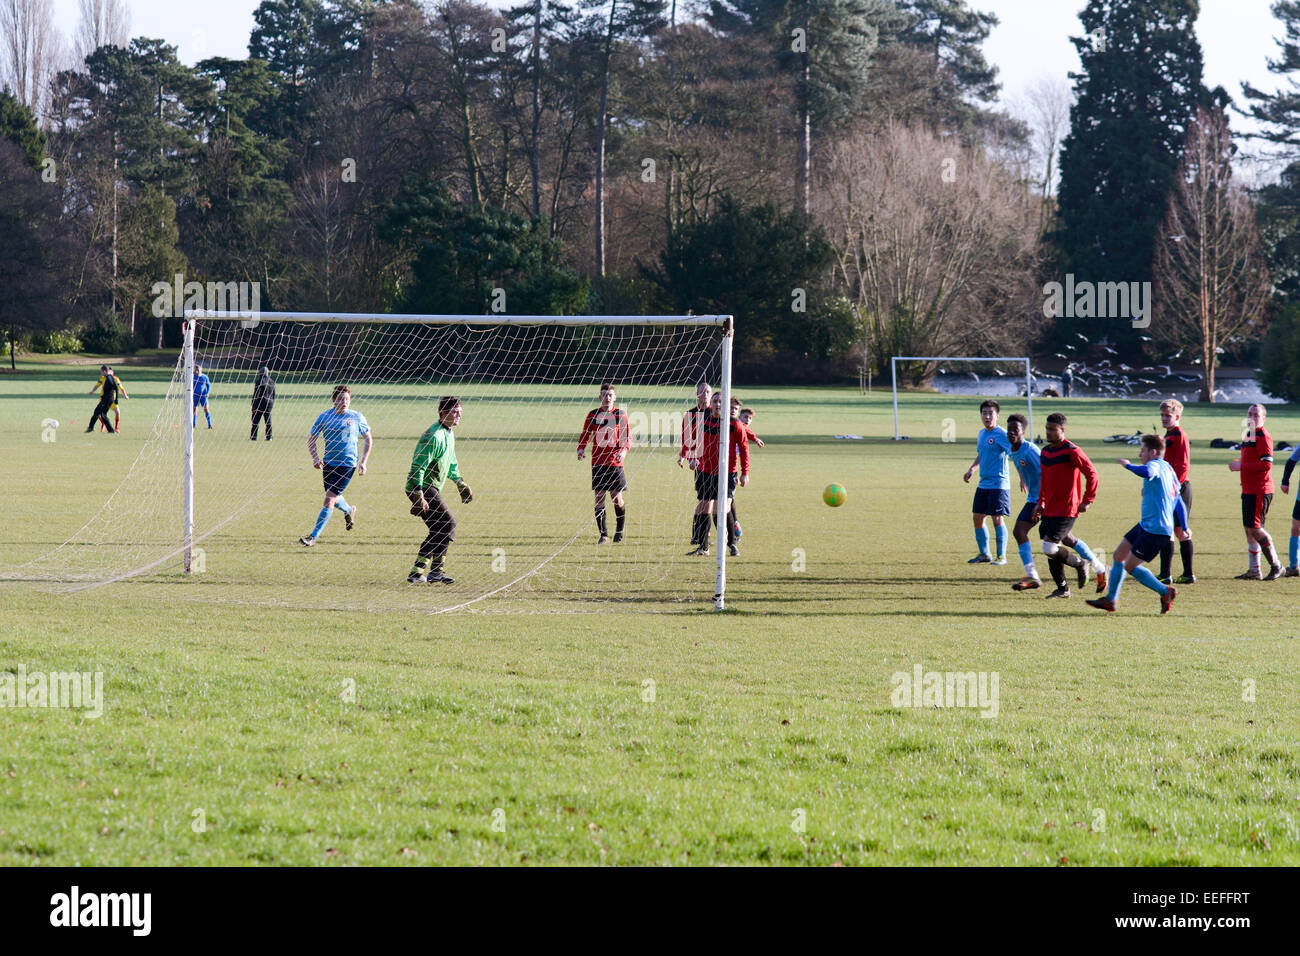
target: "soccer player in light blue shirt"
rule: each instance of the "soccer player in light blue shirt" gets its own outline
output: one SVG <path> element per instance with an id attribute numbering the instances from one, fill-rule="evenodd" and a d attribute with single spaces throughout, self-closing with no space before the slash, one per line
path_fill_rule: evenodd
<path id="1" fill-rule="evenodd" d="M 1089 605 L 1102 610 L 1114 612 L 1126 572 L 1140 583 L 1160 596 L 1162 614 L 1169 611 L 1178 593 L 1173 586 L 1161 583 L 1151 571 L 1141 565 L 1158 557 L 1166 543 L 1176 534 L 1181 541 L 1189 539 L 1186 506 L 1180 495 L 1180 483 L 1173 468 L 1163 460 L 1164 440 L 1155 434 L 1143 435 L 1138 466 L 1125 459 L 1119 459 L 1119 464 L 1143 478 L 1141 520 L 1125 536 L 1116 549 L 1106 596 L 1086 601 Z"/>
<path id="2" fill-rule="evenodd" d="M 311 428 L 307 444 L 315 468 L 322 470 L 325 495 L 324 502 L 313 531 L 298 540 L 306 547 L 313 546 L 329 519 L 334 507 L 344 512 L 346 530 L 353 530 L 356 509 L 343 499 L 342 494 L 356 471 L 363 475 L 374 443 L 367 421 L 361 413 L 350 409 L 351 393 L 347 385 L 338 385 L 333 390 L 333 407 L 319 415 Z M 324 437 L 324 454 L 318 456 L 317 437 Z M 364 449 L 359 459 L 357 446 L 360 435 L 365 437 Z"/>
<path id="3" fill-rule="evenodd" d="M 976 541 L 980 552 L 967 563 L 981 563 L 1006 564 L 1006 542 L 1007 536 L 1004 518 L 1010 514 L 1010 490 L 1007 459 L 1012 450 L 1007 432 L 996 424 L 1001 408 L 996 401 L 986 400 L 979 406 L 983 427 L 978 434 L 976 457 L 964 475 L 964 481 L 969 483 L 975 468 L 979 467 L 980 479 L 974 496 L 973 517 Z M 992 516 L 997 540 L 997 559 L 990 558 L 985 518 L 988 514 Z"/>
<path id="4" fill-rule="evenodd" d="M 1027 493 L 1027 500 L 1017 517 L 1013 532 L 1025 572 L 1023 578 L 1012 586 L 1014 590 L 1021 591 L 1041 587 L 1041 580 L 1035 566 L 1033 548 L 1029 538 L 1029 532 L 1039 520 L 1036 514 L 1041 481 L 1040 450 L 1036 444 L 1025 438 L 1028 430 L 1028 422 L 1025 416 L 1018 413 L 1008 417 L 1007 431 L 1012 451 L 1010 457 L 1020 477 L 1020 488 Z"/>
<path id="5" fill-rule="evenodd" d="M 203 373 L 201 366 L 196 364 L 194 368 L 193 387 L 193 425 L 197 428 L 197 412 L 200 406 L 203 408 L 207 422 L 207 428 L 212 429 L 212 422 L 208 402 L 208 398 L 211 388 L 211 383 L 209 377 Z"/>

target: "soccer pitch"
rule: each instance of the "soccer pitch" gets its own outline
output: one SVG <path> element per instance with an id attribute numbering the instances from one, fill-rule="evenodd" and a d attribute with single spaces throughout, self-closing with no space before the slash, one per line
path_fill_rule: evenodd
<path id="1" fill-rule="evenodd" d="M 1292 620 L 1300 581 L 1233 582 L 1246 563 L 1233 451 L 1209 449 L 1210 438 L 1239 436 L 1243 406 L 1189 406 L 1183 424 L 1191 438 L 1197 577 L 1163 618 L 1155 596 L 1129 579 L 1115 615 L 1067 602 L 1009 590 L 1020 574 L 1012 541 L 1007 567 L 974 566 L 967 469 L 978 424 L 978 399 L 924 394 L 901 398 L 905 443 L 895 443 L 889 393 L 737 386 L 767 447 L 754 451 L 753 484 L 739 493 L 742 556 L 729 561 L 728 612 L 712 612 L 712 564 L 687 562 L 691 480 L 663 455 L 680 484 L 680 531 L 670 560 L 631 549 L 620 559 L 662 567 L 635 601 L 509 598 L 439 615 L 390 583 L 407 570 L 423 527 L 401 509 L 401 484 L 418 431 L 379 431 L 370 473 L 347 491 L 361 518 L 350 535 L 337 517 L 311 552 L 296 545 L 320 506 L 319 477 L 306 460 L 304 422 L 276 418 L 275 454 L 302 457 L 302 480 L 269 491 L 269 521 L 229 526 L 209 545 L 210 569 L 186 581 L 170 567 L 104 587 L 67 593 L 30 583 L 0 583 L 0 673 L 103 672 L 103 715 L 73 708 L 1 707 L 0 865 L 259 864 L 798 864 L 1219 865 L 1300 863 L 1300 622 Z M 0 433 L 10 454 L 0 572 L 57 546 L 106 500 L 139 452 L 171 376 L 171 368 L 118 367 L 129 393 L 122 437 L 83 434 L 97 368 L 36 361 L 0 378 Z M 576 434 L 595 397 L 538 412 L 511 458 L 475 430 L 471 401 L 456 446 L 477 501 L 451 507 L 462 518 L 502 487 L 496 473 L 513 469 L 522 541 L 585 529 L 564 552 L 578 572 L 595 560 L 587 464 L 572 460 Z M 1153 430 L 1156 402 L 1036 400 L 1034 431 L 1056 410 L 1101 472 L 1101 495 L 1076 532 L 1105 557 L 1138 518 L 1140 481 L 1113 463 L 1138 449 L 1101 443 L 1110 433 Z M 899 706 L 893 676 L 917 671 L 997 676 L 994 706 Z M 248 400 L 213 393 L 215 425 L 248 435 Z M 466 520 L 446 564 L 451 572 L 491 557 Z M 1300 440 L 1300 413 L 1272 405 L 1268 425 L 1276 440 Z M 1278 493 L 1268 525 L 1284 555 L 1292 500 Z M 206 461 L 203 473 L 237 485 L 244 464 Z M 820 491 L 833 480 L 848 489 L 844 507 L 825 507 Z M 536 501 L 572 503 L 573 514 L 543 513 Z M 636 482 L 629 493 L 630 543 L 637 533 Z M 41 441 L 44 418 L 61 421 L 56 442 Z M 1024 403 L 1004 400 L 1003 419 Z"/>

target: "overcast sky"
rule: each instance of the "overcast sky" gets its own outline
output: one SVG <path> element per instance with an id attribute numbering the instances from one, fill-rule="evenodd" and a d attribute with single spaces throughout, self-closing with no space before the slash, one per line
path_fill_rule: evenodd
<path id="1" fill-rule="evenodd" d="M 1055 76 L 1065 80 L 1067 72 L 1079 70 L 1079 60 L 1068 37 L 1082 32 L 1077 16 L 1086 0 L 974 0 L 972 7 L 996 14 L 1001 22 L 985 45 L 986 57 L 1000 69 L 1004 98 L 1015 99 L 1041 76 Z M 1275 39 L 1281 28 L 1269 12 L 1270 0 L 1202 0 L 1197 32 L 1203 47 L 1207 85 L 1223 85 L 1241 106 L 1240 88 L 1243 80 L 1268 90 L 1276 88 L 1276 79 L 1267 71 L 1266 60 L 1277 55 Z M 162 38 L 178 47 L 181 60 L 191 64 L 208 56 L 245 57 L 257 0 L 127 0 L 132 14 L 132 35 Z M 57 24 L 68 38 L 76 30 L 78 0 L 54 0 Z M 1237 117 L 1233 128 L 1246 129 L 1245 121 Z M 495 0 L 494 7 L 507 5 L 501 0 Z"/>

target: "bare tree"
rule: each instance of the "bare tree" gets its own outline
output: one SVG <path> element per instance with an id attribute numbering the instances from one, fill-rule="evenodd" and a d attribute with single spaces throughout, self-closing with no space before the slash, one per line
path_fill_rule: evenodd
<path id="1" fill-rule="evenodd" d="M 1041 296 L 1034 287 L 1038 250 L 1035 202 L 1019 180 L 982 150 L 965 147 L 921 129 L 887 123 L 879 132 L 841 137 L 830 151 L 816 213 L 837 253 L 836 276 L 864 322 L 868 356 L 878 369 L 888 369 L 891 354 L 950 354 L 1023 344 L 1042 321 Z M 911 370 L 917 382 L 934 372 L 932 367 Z"/>
<path id="2" fill-rule="evenodd" d="M 1218 354 L 1256 338 L 1264 331 L 1263 313 L 1270 295 L 1271 286 L 1252 201 L 1233 179 L 1232 163 L 1233 147 L 1227 121 L 1221 109 L 1200 109 L 1188 131 L 1174 193 L 1157 242 L 1152 337 L 1198 352 L 1205 372 L 1199 400 L 1213 402 Z"/>
<path id="3" fill-rule="evenodd" d="M 1054 194 L 1057 171 L 1055 165 L 1062 141 L 1069 128 L 1069 116 L 1072 103 L 1072 93 L 1067 82 L 1060 77 L 1044 75 L 1025 91 L 1025 118 L 1031 128 L 1031 143 L 1042 174 L 1038 182 L 1042 197 L 1046 199 Z"/>
<path id="4" fill-rule="evenodd" d="M 131 14 L 124 0 L 79 0 L 80 18 L 74 41 L 74 51 L 78 66 L 84 63 L 85 57 L 103 45 L 128 46 L 130 38 Z"/>
<path id="5" fill-rule="evenodd" d="M 52 0 L 0 0 L 0 85 L 7 85 L 21 102 L 32 110 L 39 119 L 44 119 L 47 110 L 50 81 L 63 63 L 63 40 L 53 24 Z"/>

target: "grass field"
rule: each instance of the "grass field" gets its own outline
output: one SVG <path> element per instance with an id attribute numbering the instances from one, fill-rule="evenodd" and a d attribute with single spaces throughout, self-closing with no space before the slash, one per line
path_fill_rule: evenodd
<path id="1" fill-rule="evenodd" d="M 531 421 L 527 441 L 497 442 L 469 402 L 458 450 L 477 493 L 447 567 L 467 573 L 466 596 L 481 592 L 491 549 L 476 514 L 506 494 L 500 472 L 519 482 L 519 548 L 543 553 L 573 539 L 540 587 L 443 615 L 400 584 L 420 534 L 402 509 L 400 487 L 419 423 L 380 428 L 372 473 L 355 486 L 365 523 L 347 536 L 337 518 L 311 553 L 292 542 L 313 520 L 320 492 L 309 475 L 267 488 L 263 522 L 227 526 L 207 541 L 208 570 L 184 581 L 172 565 L 109 586 L 71 592 L 40 582 L 0 583 L 0 672 L 103 671 L 105 709 L 97 720 L 73 709 L 1 709 L 0 864 L 886 864 L 1160 865 L 1300 863 L 1300 622 L 1293 620 L 1300 581 L 1233 582 L 1245 561 L 1236 478 L 1207 440 L 1239 434 L 1243 407 L 1190 408 L 1198 578 L 1163 618 L 1154 595 L 1129 580 L 1116 615 L 1009 590 L 1018 567 L 971 566 L 970 488 L 961 482 L 978 424 L 977 399 L 915 394 L 903 399 L 904 444 L 893 443 L 890 396 L 829 389 L 741 388 L 768 447 L 755 453 L 755 482 L 740 494 L 743 555 L 729 563 L 728 612 L 713 613 L 710 568 L 686 561 L 690 481 L 680 476 L 680 515 L 630 511 L 631 521 L 677 537 L 594 558 L 589 493 L 569 447 L 589 401 L 580 397 Z M 9 456 L 0 573 L 62 543 L 105 500 L 136 457 L 170 378 L 170 368 L 119 368 L 131 394 L 124 436 L 82 435 L 96 366 L 30 362 L 0 376 L 0 432 Z M 1071 433 L 1101 468 L 1102 495 L 1077 532 L 1107 556 L 1138 515 L 1139 482 L 1112 462 L 1137 452 L 1099 439 L 1159 421 L 1154 402 L 1040 401 L 1034 412 L 1067 411 Z M 970 708 L 893 706 L 893 674 L 922 670 L 997 673 L 997 717 Z M 617 574 L 644 574 L 634 600 L 581 602 L 573 593 L 601 561 L 623 562 Z M 241 458 L 205 470 L 207 519 L 232 506 L 218 490 L 248 472 Z M 278 419 L 275 455 L 300 456 L 304 420 Z M 246 434 L 246 404 L 213 396 L 218 425 Z M 1300 440 L 1300 413 L 1275 406 L 1268 423 L 1276 439 Z M 1285 555 L 1291 500 L 1279 494 L 1269 525 Z M 826 508 L 819 493 L 832 480 L 849 489 L 844 508 Z M 40 440 L 45 417 L 63 421 L 56 443 Z"/>

